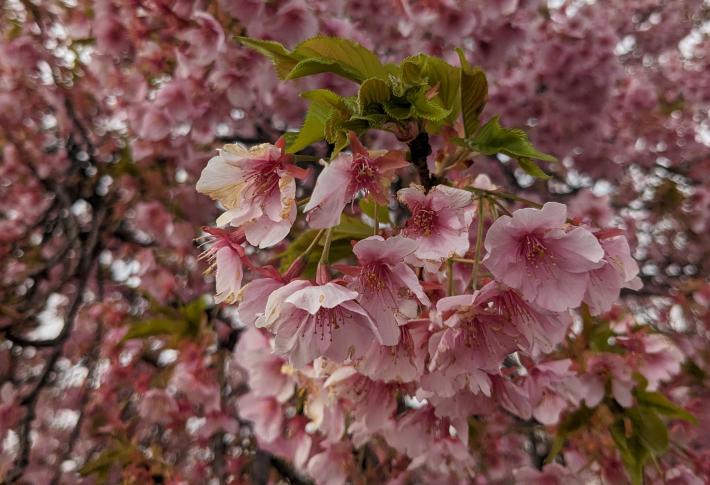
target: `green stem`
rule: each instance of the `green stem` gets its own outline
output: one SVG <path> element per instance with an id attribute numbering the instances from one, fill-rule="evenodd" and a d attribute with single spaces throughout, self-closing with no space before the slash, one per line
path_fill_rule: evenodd
<path id="1" fill-rule="evenodd" d="M 479 270 L 484 227 L 484 206 L 485 198 L 479 195 L 478 202 L 477 215 L 478 219 L 477 224 L 477 229 L 476 242 L 474 256 L 474 264 L 472 272 L 471 283 L 472 289 L 475 291 L 478 285 Z"/>
<path id="2" fill-rule="evenodd" d="M 502 210 L 506 215 L 511 216 L 512 216 L 512 213 L 496 199 L 494 198 L 489 199 L 492 201 L 494 205 Z"/>
<path id="3" fill-rule="evenodd" d="M 470 264 L 474 264 L 476 260 L 465 258 L 453 257 L 450 259 L 454 262 L 459 263 Z"/>
<path id="4" fill-rule="evenodd" d="M 508 192 L 496 190 L 489 190 L 472 187 L 468 189 L 479 194 L 484 194 L 490 196 L 494 198 L 501 198 L 505 199 L 518 201 L 526 204 L 536 208 L 540 208 L 543 206 L 538 203 L 533 201 L 516 195 Z"/>
<path id="5" fill-rule="evenodd" d="M 326 230 L 325 229 L 321 229 L 316 235 L 312 241 L 306 249 L 302 254 L 304 257 L 308 257 L 318 243 L 322 237 Z"/>
<path id="6" fill-rule="evenodd" d="M 332 238 L 332 228 L 328 228 L 326 231 L 326 238 L 324 244 L 323 250 L 318 264 L 321 265 L 328 265 L 329 254 Z"/>

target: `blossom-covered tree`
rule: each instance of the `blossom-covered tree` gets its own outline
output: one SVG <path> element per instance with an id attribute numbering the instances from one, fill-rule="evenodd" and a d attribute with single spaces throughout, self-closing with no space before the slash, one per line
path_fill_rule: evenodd
<path id="1" fill-rule="evenodd" d="M 655 0 L 587 1 L 242 0 L 17 0 L 0 6 L 0 262 L 0 482 L 6 483 L 551 483 L 704 483 L 710 475 L 708 393 L 708 245 L 704 237 L 710 220 L 710 96 L 708 2 Z"/>

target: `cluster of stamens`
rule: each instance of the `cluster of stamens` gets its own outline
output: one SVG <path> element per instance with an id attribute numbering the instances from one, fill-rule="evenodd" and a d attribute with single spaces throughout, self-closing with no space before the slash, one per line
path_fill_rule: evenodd
<path id="1" fill-rule="evenodd" d="M 406 229 L 410 234 L 416 235 L 431 236 L 436 220 L 436 213 L 434 210 L 421 206 L 413 209 L 412 215 L 407 222 Z"/>
<path id="2" fill-rule="evenodd" d="M 529 305 L 513 290 L 505 290 L 491 298 L 492 307 L 491 310 L 497 314 L 502 316 L 509 320 L 514 320 L 531 324 L 536 320 L 530 309 Z"/>
<path id="3" fill-rule="evenodd" d="M 542 268 L 550 272 L 552 267 L 556 265 L 554 256 L 542 242 L 539 237 L 534 234 L 526 234 L 523 238 L 519 240 L 518 258 L 523 259 L 527 266 L 527 270 L 528 274 L 532 275 L 532 271 Z"/>
<path id="4" fill-rule="evenodd" d="M 351 169 L 352 183 L 355 186 L 351 188 L 353 192 L 360 190 L 371 191 L 377 191 L 377 180 L 379 173 L 377 167 L 373 164 L 373 160 L 362 154 L 358 154 L 353 157 Z"/>
<path id="5" fill-rule="evenodd" d="M 325 339 L 326 331 L 329 336 L 331 342 L 332 340 L 332 332 L 340 328 L 344 323 L 346 317 L 341 308 L 337 307 L 333 308 L 321 308 L 315 315 L 315 325 L 314 329 L 315 333 L 320 335 L 321 340 Z"/>
<path id="6" fill-rule="evenodd" d="M 245 178 L 249 180 L 251 187 L 253 187 L 253 194 L 259 196 L 267 195 L 278 188 L 280 177 L 276 169 L 281 165 L 281 159 L 271 161 L 266 162 L 257 169 L 252 170 Z"/>
<path id="7" fill-rule="evenodd" d="M 368 294 L 376 293 L 382 291 L 386 286 L 386 276 L 387 269 L 385 265 L 376 263 L 372 263 L 362 267 L 359 278 L 363 293 Z"/>

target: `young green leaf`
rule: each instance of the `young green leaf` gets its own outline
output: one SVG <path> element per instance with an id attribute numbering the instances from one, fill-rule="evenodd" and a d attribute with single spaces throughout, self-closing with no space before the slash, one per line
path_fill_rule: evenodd
<path id="1" fill-rule="evenodd" d="M 667 449 L 668 445 L 668 432 L 665 425 L 655 412 L 647 408 L 638 407 L 627 410 L 627 412 L 633 424 L 634 433 L 645 447 L 651 452 L 657 455 L 664 453 Z"/>
<path id="2" fill-rule="evenodd" d="M 416 116 L 432 121 L 441 121 L 445 119 L 450 115 L 452 111 L 451 109 L 447 109 L 440 105 L 436 99 L 427 99 L 426 94 L 424 93 L 412 100 L 413 111 Z"/>
<path id="3" fill-rule="evenodd" d="M 675 404 L 662 394 L 658 392 L 650 392 L 637 389 L 635 395 L 639 405 L 652 409 L 656 412 L 674 419 L 680 419 L 689 422 L 693 424 L 697 424 L 697 418 L 692 414 L 683 408 Z"/>
<path id="4" fill-rule="evenodd" d="M 643 467 L 645 462 L 649 457 L 649 453 L 647 448 L 640 444 L 639 440 L 633 437 L 627 437 L 623 418 L 614 422 L 610 428 L 612 438 L 620 454 L 623 463 L 631 479 L 633 485 L 643 485 Z"/>
<path id="5" fill-rule="evenodd" d="M 286 78 L 291 79 L 321 72 L 332 72 L 353 81 L 360 82 L 373 77 L 387 79 L 388 71 L 375 54 L 360 44 L 350 40 L 332 37 L 325 37 L 319 36 L 304 41 L 297 46 L 291 54 L 301 59 L 317 61 L 318 62 L 305 63 L 300 67 L 294 66 L 294 70 Z"/>
<path id="6" fill-rule="evenodd" d="M 479 68 L 470 66 L 463 51 L 459 48 L 456 49 L 460 59 L 461 112 L 462 110 L 465 137 L 472 137 L 480 125 L 480 115 L 486 103 L 488 95 L 488 86 L 485 73 Z"/>
<path id="7" fill-rule="evenodd" d="M 289 73 L 298 63 L 302 58 L 296 54 L 287 50 L 283 45 L 275 41 L 254 39 L 247 37 L 237 37 L 237 40 L 243 44 L 253 49 L 269 58 L 273 63 L 278 76 L 282 79 L 286 79 Z"/>
<path id="8" fill-rule="evenodd" d="M 304 149 L 312 144 L 324 139 L 325 137 L 325 125 L 326 121 L 334 111 L 332 107 L 316 102 L 312 102 L 308 108 L 305 119 L 301 128 L 293 140 L 288 140 L 286 152 L 291 153 L 295 153 Z"/>
<path id="9" fill-rule="evenodd" d="M 504 128 L 500 125 L 498 115 L 487 122 L 484 126 L 480 128 L 477 134 L 472 138 L 467 139 L 469 146 L 480 153 L 487 155 L 494 155 L 498 153 L 502 153 L 516 159 L 524 158 L 540 160 L 556 163 L 557 159 L 551 155 L 546 154 L 535 149 L 529 140 L 527 134 L 523 131 L 519 129 L 512 129 Z"/>
<path id="10" fill-rule="evenodd" d="M 364 81 L 360 87 L 358 94 L 358 107 L 361 114 L 371 105 L 374 104 L 380 105 L 390 99 L 391 95 L 391 91 L 389 86 L 386 81 L 378 78 L 371 78 Z"/>
<path id="11" fill-rule="evenodd" d="M 536 162 L 528 158 L 519 158 L 518 161 L 519 166 L 529 175 L 533 177 L 545 180 L 552 178 L 546 173 L 538 166 Z"/>
<path id="12" fill-rule="evenodd" d="M 452 66 L 439 58 L 423 54 L 419 54 L 405 59 L 401 65 L 402 78 L 405 85 L 414 86 L 426 86 L 426 98 L 435 100 L 439 107 L 447 111 L 446 119 L 453 119 L 458 113 L 460 102 L 460 95 L 459 91 L 460 81 L 459 69 Z"/>

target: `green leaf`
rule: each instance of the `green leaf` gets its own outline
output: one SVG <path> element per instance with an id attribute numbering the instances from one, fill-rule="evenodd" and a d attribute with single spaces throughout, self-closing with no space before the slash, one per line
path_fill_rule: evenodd
<path id="1" fill-rule="evenodd" d="M 529 175 L 533 177 L 545 180 L 552 178 L 546 173 L 532 160 L 528 158 L 519 158 L 518 161 L 519 166 Z"/>
<path id="2" fill-rule="evenodd" d="M 654 454 L 659 455 L 665 452 L 668 446 L 668 432 L 666 426 L 654 411 L 646 408 L 636 407 L 627 410 L 627 414 L 630 418 L 633 424 L 634 434 L 649 451 Z"/>
<path id="3" fill-rule="evenodd" d="M 498 153 L 502 153 L 516 159 L 524 158 L 540 160 L 551 162 L 557 162 L 556 158 L 535 149 L 530 142 L 526 133 L 519 129 L 509 129 L 501 127 L 498 115 L 487 122 L 478 132 L 473 138 L 466 139 L 470 146 L 475 150 L 486 155 L 494 155 Z"/>
<path id="4" fill-rule="evenodd" d="M 360 87 L 358 94 L 358 105 L 360 113 L 364 113 L 368 106 L 372 104 L 380 105 L 390 99 L 391 95 L 391 91 L 389 86 L 386 81 L 378 78 L 371 78 L 364 81 Z"/>
<path id="5" fill-rule="evenodd" d="M 236 37 L 240 42 L 254 49 L 271 59 L 280 78 L 288 80 L 321 73 L 330 72 L 360 83 L 369 78 L 378 77 L 386 80 L 392 70 L 392 66 L 383 65 L 375 54 L 356 42 L 341 38 L 318 36 L 301 42 L 294 50 L 289 51 L 280 43 L 273 41 L 253 39 L 246 37 Z"/>
<path id="6" fill-rule="evenodd" d="M 347 105 L 342 97 L 335 93 L 326 89 L 318 89 L 301 93 L 301 97 L 310 101 L 310 104 L 303 124 L 293 142 L 287 146 L 287 153 L 295 153 L 306 148 L 310 145 L 326 138 L 326 127 L 328 122 L 339 110 L 343 111 L 348 109 Z"/>
<path id="7" fill-rule="evenodd" d="M 138 338 L 144 338 L 152 336 L 165 335 L 183 335 L 187 329 L 187 322 L 183 320 L 177 320 L 168 318 L 158 317 L 140 321 L 133 324 L 123 338 L 123 341 Z"/>
<path id="8" fill-rule="evenodd" d="M 361 82 L 369 78 L 377 78 L 386 79 L 388 74 L 387 70 L 374 53 L 358 43 L 350 40 L 340 38 L 317 36 L 303 42 L 296 47 L 291 54 L 305 60 L 301 66 L 296 65 L 288 75 L 286 79 L 294 79 L 298 77 L 324 72 L 331 72 L 357 82 Z"/>
<path id="9" fill-rule="evenodd" d="M 298 63 L 302 59 L 297 55 L 288 51 L 283 45 L 275 41 L 254 39 L 246 37 L 237 37 L 237 40 L 243 44 L 255 50 L 269 58 L 273 63 L 278 76 L 282 79 L 286 79 L 289 73 Z"/>
<path id="10" fill-rule="evenodd" d="M 441 121 L 447 118 L 452 112 L 452 110 L 444 108 L 437 99 L 427 99 L 426 93 L 422 93 L 422 94 L 413 99 L 412 103 L 414 114 L 422 118 L 432 121 Z"/>
<path id="11" fill-rule="evenodd" d="M 413 115 L 413 106 L 407 102 L 395 98 L 383 104 L 383 108 L 387 114 L 396 120 L 403 120 L 411 118 Z"/>
<path id="12" fill-rule="evenodd" d="M 359 200 L 359 206 L 363 213 L 373 219 L 377 218 L 380 223 L 389 223 L 390 219 L 389 209 L 385 206 L 380 205 L 375 202 L 371 197 L 367 197 Z"/>
<path id="13" fill-rule="evenodd" d="M 429 84 L 438 92 L 434 99 L 438 99 L 445 110 L 448 110 L 452 117 L 458 114 L 460 103 L 460 82 L 459 69 L 455 68 L 439 58 L 428 56 L 422 67 L 422 74 L 428 77 Z"/>
<path id="14" fill-rule="evenodd" d="M 480 115 L 486 103 L 488 95 L 488 86 L 485 73 L 479 68 L 475 67 L 471 67 L 466 58 L 462 49 L 458 48 L 456 50 L 459 56 L 461 65 L 460 70 L 461 102 L 461 109 L 463 118 L 464 132 L 466 137 L 470 137 L 474 135 L 480 124 Z"/>
<path id="15" fill-rule="evenodd" d="M 636 389 L 635 394 L 639 406 L 643 406 L 652 409 L 656 412 L 674 419 L 680 419 L 695 424 L 698 422 L 696 417 L 688 411 L 672 402 L 665 396 L 658 392 L 652 392 Z"/>
<path id="16" fill-rule="evenodd" d="M 366 238 L 372 235 L 372 227 L 366 224 L 360 219 L 360 218 L 342 214 L 339 225 L 333 228 L 332 237 L 332 241 L 343 239 L 350 240 L 354 239 L 359 240 Z"/>
<path id="17" fill-rule="evenodd" d="M 459 91 L 460 81 L 459 69 L 454 67 L 437 57 L 421 54 L 406 58 L 401 65 L 401 77 L 405 87 L 426 86 L 424 99 L 429 99 L 436 104 L 437 108 L 424 109 L 421 105 L 419 109 L 431 116 L 434 109 L 440 113 L 447 112 L 446 117 L 452 120 L 458 113 L 460 102 L 460 95 Z M 425 117 L 429 119 L 438 120 L 438 117 Z M 420 99 L 419 91 L 414 99 Z M 410 98 L 415 105 L 414 100 Z"/>
<path id="18" fill-rule="evenodd" d="M 303 253 L 317 235 L 318 231 L 314 230 L 308 230 L 303 232 L 288 245 L 287 249 L 278 255 L 280 259 L 280 267 L 281 271 L 286 271 L 291 264 L 299 255 Z"/>
<path id="19" fill-rule="evenodd" d="M 300 94 L 301 97 L 308 100 L 313 103 L 316 103 L 336 109 L 341 110 L 348 110 L 348 107 L 343 97 L 334 92 L 327 89 L 314 89 L 316 90 L 305 91 Z"/>
<path id="20" fill-rule="evenodd" d="M 645 462 L 649 456 L 648 450 L 640 444 L 637 439 L 627 438 L 623 419 L 619 419 L 611 425 L 610 431 L 614 442 L 619 452 L 625 467 L 630 476 L 633 485 L 643 485 L 643 467 Z"/>
<path id="21" fill-rule="evenodd" d="M 312 144 L 324 139 L 325 137 L 325 124 L 327 119 L 331 116 L 334 111 L 331 107 L 318 103 L 310 103 L 302 126 L 292 143 L 287 145 L 287 153 L 295 153 L 304 149 Z"/>

